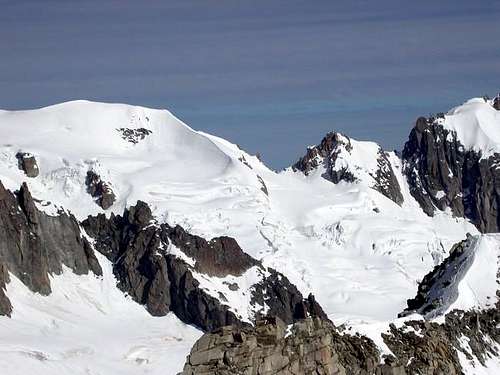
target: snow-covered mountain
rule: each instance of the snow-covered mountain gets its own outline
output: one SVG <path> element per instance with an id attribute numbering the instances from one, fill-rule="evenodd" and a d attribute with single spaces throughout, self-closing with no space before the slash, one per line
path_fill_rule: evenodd
<path id="1" fill-rule="evenodd" d="M 363 183 L 373 188 L 398 204 L 404 202 L 398 180 L 393 169 L 397 164 L 395 155 L 384 151 L 380 146 L 373 142 L 357 141 L 339 133 L 332 132 L 326 135 L 319 145 L 308 148 L 306 155 L 299 160 L 292 168 L 303 172 L 307 175 L 311 173 L 321 173 L 322 177 L 335 183 L 339 183 L 341 181 Z"/>
<path id="2" fill-rule="evenodd" d="M 498 215 L 498 207 L 500 187 L 500 176 L 498 166 L 500 162 L 500 134 L 498 130 L 500 126 L 499 97 L 494 100 L 479 98 L 471 99 L 464 104 L 451 110 L 446 114 L 441 114 L 428 118 L 419 118 L 403 151 L 405 170 L 411 189 L 411 193 L 429 215 L 433 215 L 436 209 L 443 210 L 450 209 L 454 215 L 468 218 L 473 223 L 483 232 L 498 232 L 500 228 L 500 219 Z"/>
<path id="3" fill-rule="evenodd" d="M 253 324 L 262 315 L 273 315 L 290 324 L 308 316 L 326 317 L 350 330 L 368 335 L 383 354 L 396 352 L 380 334 L 390 334 L 389 323 L 415 319 L 415 315 L 396 319 L 428 273 L 442 262 L 450 275 L 433 289 L 433 295 L 446 295 L 446 306 L 463 309 L 491 309 L 496 303 L 496 280 L 477 304 L 467 303 L 480 285 L 477 274 L 499 248 L 498 237 L 479 234 L 498 231 L 496 165 L 500 147 L 500 114 L 495 100 L 473 99 L 442 116 L 418 120 L 400 158 L 396 153 L 383 151 L 378 145 L 331 132 L 292 167 L 278 173 L 267 168 L 259 159 L 226 140 L 191 129 L 167 111 L 124 105 L 76 101 L 30 111 L 0 111 L 0 180 L 5 188 L 2 228 L 9 228 L 0 240 L 21 245 L 0 248 L 0 274 L 11 317 L 0 317 L 0 360 L 13 374 L 33 371 L 51 374 L 67 371 L 78 373 L 175 373 L 182 370 L 187 353 L 203 330 L 213 330 L 227 324 Z M 469 253 L 463 273 L 448 267 L 450 250 L 470 233 L 477 243 L 486 243 L 489 250 Z M 496 369 L 473 355 L 457 361 L 458 366 Z M 70 221 L 74 240 L 82 249 L 78 256 L 59 228 Z M 31 282 L 36 271 L 45 289 Z M 440 318 L 451 309 L 442 309 L 431 318 Z M 489 275 L 497 266 L 497 259 L 491 259 Z M 94 266 L 79 267 L 83 258 L 90 265 Z M 25 257 L 35 248 L 38 255 Z M 101 355 L 107 345 L 114 349 Z"/>

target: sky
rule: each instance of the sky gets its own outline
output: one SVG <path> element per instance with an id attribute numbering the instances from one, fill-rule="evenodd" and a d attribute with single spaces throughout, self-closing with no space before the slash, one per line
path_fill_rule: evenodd
<path id="1" fill-rule="evenodd" d="M 228 0 L 138 1 L 124 0 L 50 1 L 0 0 L 0 109 L 29 109 L 77 99 L 124 103 L 168 109 L 193 128 L 226 138 L 252 153 L 259 153 L 269 167 L 279 169 L 290 165 L 302 155 L 308 145 L 317 144 L 328 131 L 340 131 L 356 139 L 376 141 L 388 150 L 401 149 L 416 118 L 447 110 L 473 96 L 494 95 L 500 91 L 500 2 L 493 0 L 398 1 L 394 0 L 366 1 Z"/>

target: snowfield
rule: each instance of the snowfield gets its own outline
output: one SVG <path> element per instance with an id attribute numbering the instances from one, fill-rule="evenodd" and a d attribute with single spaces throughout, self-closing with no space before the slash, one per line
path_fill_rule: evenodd
<path id="1" fill-rule="evenodd" d="M 445 257 L 453 244 L 464 239 L 466 233 L 478 234 L 476 228 L 464 220 L 439 212 L 432 218 L 425 215 L 409 192 L 399 157 L 390 152 L 389 159 L 402 190 L 404 201 L 401 207 L 371 188 L 372 181 L 360 174 L 360 182 L 334 184 L 322 178 L 319 170 L 306 176 L 288 169 L 278 173 L 269 169 L 260 161 L 226 140 L 191 129 L 167 111 L 124 105 L 75 101 L 36 110 L 18 112 L 0 111 L 0 178 L 7 188 L 15 190 L 26 180 L 34 197 L 41 200 L 39 207 L 49 213 L 62 206 L 80 219 L 103 211 L 86 192 L 85 177 L 88 170 L 96 171 L 113 189 L 118 200 L 105 213 L 120 214 L 139 199 L 149 203 L 158 221 L 182 225 L 186 230 L 207 238 L 224 235 L 236 238 L 243 250 L 286 275 L 306 296 L 311 291 L 334 323 L 344 323 L 381 341 L 379 335 L 406 305 L 406 300 L 415 295 L 418 281 Z M 116 289 L 109 264 L 100 256 L 105 273 L 103 279 L 75 276 L 69 271 L 51 281 L 53 292 L 49 297 L 35 296 L 13 277 L 7 291 L 15 309 L 12 319 L 0 317 L 0 367 L 9 373 L 84 374 L 136 373 L 173 374 L 181 369 L 190 347 L 202 332 L 183 324 L 173 315 L 156 319 Z M 499 120 L 477 103 L 469 102 L 447 115 L 444 123 L 456 132 L 467 147 L 496 151 L 500 141 L 483 122 Z M 379 150 L 376 144 L 355 141 L 354 154 L 343 157 L 346 164 L 354 160 L 357 169 L 372 170 L 374 160 L 370 155 Z M 18 168 L 16 154 L 19 150 L 36 156 L 41 174 L 35 178 L 27 178 Z M 466 297 L 480 282 L 472 276 L 459 286 Z M 196 276 L 211 293 L 217 296 L 218 280 Z M 140 130 L 145 137 L 127 138 L 123 129 Z M 470 134 L 460 123 L 475 118 Z M 241 310 L 247 302 L 232 299 L 229 303 Z M 483 264 L 475 262 L 468 273 L 481 271 Z"/>
<path id="2" fill-rule="evenodd" d="M 52 293 L 47 297 L 29 291 L 21 282 L 11 275 L 11 281 L 8 285 L 7 292 L 15 309 L 11 318 L 0 316 L 0 367 L 3 374 L 140 374 L 175 374 L 182 370 L 185 357 L 196 340 L 201 336 L 202 332 L 179 321 L 173 313 L 163 317 L 153 317 L 142 307 L 117 289 L 111 265 L 105 257 L 96 253 L 103 270 L 103 277 L 99 278 L 93 275 L 77 276 L 68 269 L 60 276 L 51 277 Z"/>
<path id="3" fill-rule="evenodd" d="M 481 152 L 483 158 L 487 158 L 495 153 L 500 153 L 500 112 L 494 109 L 492 105 L 492 101 L 487 101 L 482 98 L 472 98 L 462 105 L 452 109 L 445 115 L 444 119 L 439 119 L 439 124 L 445 128 L 456 133 L 459 141 L 468 150 L 473 150 L 477 152 Z"/>

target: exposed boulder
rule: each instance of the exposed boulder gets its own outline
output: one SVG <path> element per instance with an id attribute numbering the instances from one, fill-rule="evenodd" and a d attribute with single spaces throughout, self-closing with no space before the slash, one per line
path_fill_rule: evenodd
<path id="1" fill-rule="evenodd" d="M 494 154 L 487 158 L 482 158 L 482 154 L 472 150 L 466 150 L 457 138 L 456 133 L 446 129 L 438 123 L 443 115 L 427 118 L 421 117 L 417 120 L 404 147 L 402 155 L 404 162 L 404 171 L 409 182 L 410 192 L 419 203 L 425 213 L 432 216 L 436 209 L 443 210 L 449 207 L 455 216 L 466 217 L 482 232 L 500 232 L 500 218 L 499 214 L 500 194 L 500 169 L 495 167 L 500 163 L 500 154 Z"/>
<path id="2" fill-rule="evenodd" d="M 33 178 L 39 176 L 39 168 L 35 156 L 29 153 L 25 152 L 19 152 L 15 155 L 18 161 L 18 166 L 20 170 L 24 171 L 27 177 Z"/>
<path id="3" fill-rule="evenodd" d="M 61 211 L 57 216 L 48 215 L 38 210 L 26 184 L 22 185 L 19 191 L 15 194 L 5 189 L 0 181 L 0 247 L 0 290 L 8 280 L 8 271 L 15 276 L 33 291 L 46 295 L 51 292 L 49 274 L 62 274 L 62 265 L 69 267 L 77 274 L 86 274 L 90 271 L 97 275 L 101 275 L 102 271 L 91 246 L 82 235 L 79 224 L 73 216 Z M 0 312 L 9 314 L 9 309 L 3 291 L 0 291 Z"/>
<path id="4" fill-rule="evenodd" d="M 105 210 L 111 207 L 115 201 L 116 197 L 114 193 L 109 184 L 101 179 L 100 175 L 90 169 L 87 173 L 85 182 L 87 187 L 87 192 L 94 198 L 99 206 Z"/>
<path id="5" fill-rule="evenodd" d="M 372 142 L 359 142 L 339 133 L 331 132 L 326 135 L 319 145 L 308 148 L 307 153 L 292 166 L 293 170 L 301 170 L 306 176 L 318 168 L 323 168 L 323 177 L 336 184 L 342 181 L 349 182 L 363 182 L 398 204 L 402 204 L 403 198 L 399 184 L 387 155 L 378 145 Z"/>

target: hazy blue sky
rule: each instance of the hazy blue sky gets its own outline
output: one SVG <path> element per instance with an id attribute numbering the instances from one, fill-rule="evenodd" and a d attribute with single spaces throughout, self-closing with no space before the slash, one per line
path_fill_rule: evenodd
<path id="1" fill-rule="evenodd" d="M 75 99 L 121 102 L 169 109 L 192 127 L 225 137 L 252 152 L 260 152 L 271 167 L 280 168 L 290 164 L 303 153 L 306 145 L 318 143 L 327 130 L 338 130 L 358 139 L 373 139 L 389 149 L 400 149 L 416 116 L 447 110 L 469 97 L 500 92 L 500 0 L 391 1 L 298 1 L 294 0 L 264 1 L 215 0 L 209 1 L 131 1 L 127 0 L 53 1 L 0 0 L 0 109 L 32 108 Z"/>

